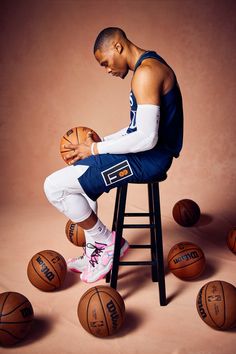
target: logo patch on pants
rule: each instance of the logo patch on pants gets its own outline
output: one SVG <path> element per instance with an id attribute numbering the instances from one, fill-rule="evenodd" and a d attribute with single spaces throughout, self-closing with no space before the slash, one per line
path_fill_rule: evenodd
<path id="1" fill-rule="evenodd" d="M 108 186 L 110 185 L 126 178 L 133 175 L 133 173 L 128 161 L 126 160 L 108 169 L 103 171 L 102 174 L 106 186 Z"/>

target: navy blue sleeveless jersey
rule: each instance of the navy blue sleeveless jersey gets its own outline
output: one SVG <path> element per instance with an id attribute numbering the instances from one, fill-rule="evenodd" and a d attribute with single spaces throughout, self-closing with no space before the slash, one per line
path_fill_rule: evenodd
<path id="1" fill-rule="evenodd" d="M 166 94 L 161 97 L 160 118 L 158 137 L 158 141 L 155 147 L 150 150 L 136 153 L 118 154 L 101 154 L 89 157 L 83 160 L 77 161 L 73 166 L 82 165 L 89 166 L 85 173 L 78 179 L 85 192 L 92 200 L 96 200 L 101 194 L 128 182 L 135 183 L 139 183 L 165 179 L 167 170 L 169 169 L 172 163 L 173 157 L 177 158 L 182 147 L 183 133 L 183 114 L 181 93 L 175 76 L 175 83 L 171 90 Z M 130 93 L 130 124 L 127 130 L 128 135 L 136 130 L 136 119 L 137 103 L 132 90 Z M 155 51 L 148 51 L 143 54 L 136 63 L 134 72 L 145 58 L 154 58 L 168 66 L 168 65 Z"/>
<path id="2" fill-rule="evenodd" d="M 162 147 L 172 153 L 174 157 L 178 157 L 182 147 L 183 137 L 183 117 L 182 98 L 178 83 L 175 75 L 175 81 L 174 85 L 170 91 L 166 94 L 161 97 L 160 112 L 160 121 L 158 133 L 158 142 L 155 148 Z M 136 130 L 136 121 L 137 103 L 135 97 L 131 89 L 130 96 L 130 120 L 131 120 L 129 128 L 127 129 L 127 133 L 131 133 Z M 140 57 L 135 66 L 134 71 L 135 72 L 142 62 L 144 60 L 148 58 L 153 58 L 159 61 L 169 67 L 173 71 L 167 63 L 155 52 L 151 51 L 146 52 Z"/>

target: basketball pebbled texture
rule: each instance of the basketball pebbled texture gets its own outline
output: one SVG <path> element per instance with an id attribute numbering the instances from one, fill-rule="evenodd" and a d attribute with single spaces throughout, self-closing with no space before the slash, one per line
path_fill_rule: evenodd
<path id="1" fill-rule="evenodd" d="M 175 203 L 173 208 L 172 213 L 174 220 L 180 225 L 185 227 L 189 227 L 194 225 L 195 224 L 196 224 L 200 217 L 201 212 L 199 207 L 197 203 L 190 199 L 183 199 Z"/>
<path id="2" fill-rule="evenodd" d="M 15 292 L 5 292 L 0 294 L 0 345 L 5 346 L 10 346 L 15 344 L 24 339 L 28 334 L 32 326 L 34 315 L 32 306 L 28 299 L 23 295 L 19 293 Z"/>
<path id="3" fill-rule="evenodd" d="M 204 254 L 200 247 L 193 243 L 189 242 L 180 242 L 172 247 L 169 252 L 167 257 L 168 265 L 169 270 L 177 277 L 183 280 L 192 280 L 200 276 L 204 270 L 206 262 Z"/>
<path id="4" fill-rule="evenodd" d="M 229 283 L 224 281 L 217 280 L 215 281 L 211 281 L 205 284 L 200 290 L 197 296 L 196 303 L 197 310 L 200 317 L 206 324 L 215 329 L 220 330 L 225 330 L 230 329 L 236 326 L 236 289 L 233 285 Z"/>
<path id="5" fill-rule="evenodd" d="M 106 337 L 115 334 L 120 328 L 124 322 L 125 314 L 125 306 L 124 301 L 120 294 L 114 289 L 108 286 L 97 286 L 89 289 L 84 293 L 79 302 L 77 311 L 79 320 L 84 329 L 89 333 L 95 336 L 100 337 Z"/>
<path id="6" fill-rule="evenodd" d="M 65 228 L 65 232 L 67 237 L 69 241 L 75 245 L 80 247 L 84 247 L 86 245 L 85 236 L 84 230 L 76 223 L 75 223 L 70 220 L 68 220 L 68 221 Z"/>
<path id="7" fill-rule="evenodd" d="M 61 287 L 64 281 L 67 271 L 67 267 L 65 259 L 61 256 L 58 252 L 50 250 L 45 250 L 35 254 L 31 259 L 28 265 L 27 272 L 28 278 L 32 284 L 39 289 L 43 291 L 52 291 Z"/>

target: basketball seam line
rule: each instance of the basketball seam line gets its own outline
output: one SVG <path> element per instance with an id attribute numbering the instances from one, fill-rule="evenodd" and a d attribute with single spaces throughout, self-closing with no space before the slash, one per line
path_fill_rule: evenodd
<path id="1" fill-rule="evenodd" d="M 180 205 L 179 204 L 179 209 L 182 220 L 185 216 L 186 215 L 188 219 L 189 215 L 190 215 L 191 218 L 194 218 L 195 214 L 192 212 L 191 211 L 193 210 L 190 210 L 186 207 L 187 203 L 186 202 L 182 202 L 183 206 L 182 209 Z"/>
<path id="2" fill-rule="evenodd" d="M 72 144 L 72 142 L 64 136 L 62 137 L 71 144 Z"/>
<path id="3" fill-rule="evenodd" d="M 4 298 L 4 302 L 3 302 L 1 311 L 0 318 L 0 320 L 2 316 L 2 312 L 4 308 L 5 303 L 10 294 L 10 292 L 8 292 L 5 299 Z"/>
<path id="4" fill-rule="evenodd" d="M 55 289 L 56 289 L 56 286 L 52 284 L 51 284 L 44 279 L 41 275 L 41 274 L 38 273 L 37 270 L 34 265 L 31 259 L 32 268 L 33 267 L 37 275 L 47 284 L 51 286 Z M 37 288 L 41 290 L 40 287 L 37 286 L 32 283 L 33 285 L 37 287 Z"/>
<path id="5" fill-rule="evenodd" d="M 89 310 L 88 312 L 90 301 L 91 303 L 92 297 L 97 293 L 95 292 L 90 298 L 87 304 L 86 313 L 86 322 L 89 330 L 91 334 L 93 334 L 92 330 L 90 328 L 88 317 L 89 317 L 88 314 Z"/>
<path id="6" fill-rule="evenodd" d="M 106 316 L 102 301 L 98 290 L 97 291 L 97 287 L 95 287 L 96 291 L 97 294 L 101 305 L 104 317 L 106 324 L 108 335 L 110 335 L 110 332 Z"/>
<path id="7" fill-rule="evenodd" d="M 2 317 L 6 316 L 10 314 L 16 310 L 21 306 L 27 302 L 28 302 L 30 301 L 26 300 L 24 302 L 19 305 L 16 306 L 16 307 L 6 314 L 0 316 Z"/>
<path id="8" fill-rule="evenodd" d="M 78 225 L 77 223 L 76 234 L 76 243 L 78 246 L 78 241 L 79 237 L 78 232 Z"/>
<path id="9" fill-rule="evenodd" d="M 121 310 L 121 308 L 118 303 L 116 299 L 115 300 L 115 296 L 114 298 L 109 292 L 108 294 L 105 290 L 101 290 L 103 291 L 100 291 L 100 293 L 104 292 L 105 293 L 111 297 L 116 303 L 119 308 L 120 312 L 122 315 L 122 321 L 123 319 L 123 314 Z"/>
<path id="10" fill-rule="evenodd" d="M 77 143 L 79 144 L 78 130 L 76 126 L 76 131 Z"/>
<path id="11" fill-rule="evenodd" d="M 205 302 L 209 316 L 214 324 L 215 324 L 217 328 L 220 328 L 218 325 L 213 319 L 209 310 L 207 301 L 206 297 L 207 289 L 210 284 L 208 283 L 206 287 L 205 294 Z"/>
<path id="12" fill-rule="evenodd" d="M 22 337 L 18 337 L 13 334 L 10 332 L 4 329 L 0 329 L 0 331 L 6 332 L 7 333 L 14 338 L 18 340 L 22 340 L 25 336 L 25 335 Z"/>
<path id="13" fill-rule="evenodd" d="M 226 306 L 225 302 L 225 298 L 224 289 L 222 284 L 220 281 L 220 285 L 222 289 L 223 298 L 224 302 L 224 319 L 223 324 L 219 327 L 223 327 L 225 323 L 226 319 L 226 311 L 225 304 Z"/>
<path id="14" fill-rule="evenodd" d="M 86 295 L 90 293 L 90 292 L 94 291 L 94 287 L 93 287 L 89 289 L 82 295 L 82 297 L 80 299 L 81 302 L 82 300 L 85 296 L 88 296 Z"/>
<path id="15" fill-rule="evenodd" d="M 48 258 L 40 253 L 37 253 L 41 255 L 41 257 L 44 257 L 50 264 L 54 270 L 59 280 L 60 286 L 59 284 L 59 288 L 62 284 L 61 285 L 61 280 L 58 274 L 56 269 L 54 267 L 52 263 L 51 265 L 51 262 L 47 259 Z"/>

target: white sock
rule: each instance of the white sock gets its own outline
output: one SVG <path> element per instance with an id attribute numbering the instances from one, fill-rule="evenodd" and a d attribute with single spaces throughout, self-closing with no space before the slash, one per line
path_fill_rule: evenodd
<path id="1" fill-rule="evenodd" d="M 112 232 L 102 223 L 100 219 L 98 219 L 96 224 L 91 229 L 85 230 L 83 231 L 85 232 L 86 244 L 89 243 L 95 244 L 95 242 L 103 243 L 106 244 L 110 244 L 112 240 Z M 86 253 L 89 252 L 89 248 L 88 250 L 86 246 Z"/>

